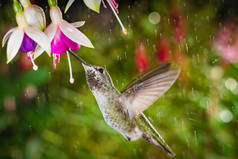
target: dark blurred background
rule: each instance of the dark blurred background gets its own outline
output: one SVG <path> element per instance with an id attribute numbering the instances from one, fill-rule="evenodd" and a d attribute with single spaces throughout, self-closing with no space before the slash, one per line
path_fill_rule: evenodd
<path id="1" fill-rule="evenodd" d="M 238 159 L 238 87 L 237 83 L 238 65 L 238 0 L 212 0 L 208 1 L 202 0 L 184 0 L 180 1 L 172 0 L 116 0 L 119 4 L 119 15 L 128 30 L 128 36 L 123 35 L 120 27 L 109 7 L 106 9 L 101 6 L 101 12 L 98 14 L 88 9 L 81 0 L 77 0 L 63 17 L 70 22 L 83 20 L 87 23 L 79 29 L 85 33 L 94 44 L 95 49 L 89 49 L 82 46 L 76 53 L 89 63 L 106 67 L 112 77 L 114 84 L 119 90 L 123 90 L 129 82 L 163 62 L 170 61 L 182 70 L 180 77 L 170 90 L 145 112 L 152 123 L 176 153 L 178 159 L 199 159 L 203 158 L 210 159 Z M 24 53 L 19 53 L 15 59 L 10 64 L 6 64 L 6 48 L 1 48 L 0 61 L 0 158 L 8 159 L 72 159 L 76 158 L 111 159 L 124 159 L 128 158 L 139 159 L 164 159 L 169 158 L 162 150 L 141 140 L 133 142 L 127 142 L 124 138 L 105 123 L 94 98 L 86 84 L 84 71 L 79 62 L 72 58 L 73 73 L 75 78 L 75 84 L 69 84 L 68 62 L 65 54 L 61 56 L 61 63 L 57 65 L 57 69 L 53 70 L 52 61 L 46 53 L 36 60 L 40 70 L 34 72 Z M 16 25 L 15 18 L 11 1 L 0 1 L 0 33 L 1 39 L 8 30 Z M 49 23 L 49 8 L 46 1 L 35 0 L 33 3 L 40 5 L 45 11 Z M 58 0 L 59 5 L 63 12 L 67 1 Z"/>

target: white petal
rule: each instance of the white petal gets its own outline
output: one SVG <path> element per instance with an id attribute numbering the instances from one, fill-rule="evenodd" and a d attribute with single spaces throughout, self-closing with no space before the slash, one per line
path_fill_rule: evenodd
<path id="1" fill-rule="evenodd" d="M 64 13 L 66 13 L 75 0 L 69 0 L 66 6 Z"/>
<path id="2" fill-rule="evenodd" d="M 55 24 L 51 23 L 45 30 L 44 32 L 49 39 L 51 41 L 52 41 L 54 37 L 57 30 L 57 27 L 59 27 Z"/>
<path id="3" fill-rule="evenodd" d="M 17 28 L 13 28 L 9 30 L 4 36 L 2 42 L 2 47 L 4 47 L 7 41 L 11 35 Z"/>
<path id="4" fill-rule="evenodd" d="M 49 57 L 50 55 L 50 51 L 51 49 L 50 42 L 49 38 L 44 34 L 46 33 L 44 33 L 38 29 L 33 27 L 27 27 L 25 30 L 26 34 L 39 45 L 48 53 L 49 53 Z"/>
<path id="5" fill-rule="evenodd" d="M 94 48 L 94 47 L 91 42 L 82 32 L 77 29 L 72 25 L 65 21 L 62 21 L 61 25 L 60 23 L 60 28 L 63 33 L 70 39 L 76 43 L 80 45 L 86 46 L 87 47 Z"/>
<path id="6" fill-rule="evenodd" d="M 52 23 L 49 25 L 48 25 L 44 32 L 48 38 L 50 42 L 52 41 L 57 30 L 57 25 L 56 25 Z M 34 59 L 38 58 L 44 51 L 44 50 L 41 46 L 37 45 L 37 46 L 34 53 Z"/>
<path id="7" fill-rule="evenodd" d="M 15 57 L 19 50 L 21 46 L 23 40 L 24 34 L 23 30 L 20 29 L 16 29 L 11 35 L 8 42 L 7 47 L 7 63 L 8 63 Z"/>
<path id="8" fill-rule="evenodd" d="M 77 22 L 71 23 L 74 27 L 78 28 L 83 26 L 85 23 L 85 21 L 79 21 Z"/>

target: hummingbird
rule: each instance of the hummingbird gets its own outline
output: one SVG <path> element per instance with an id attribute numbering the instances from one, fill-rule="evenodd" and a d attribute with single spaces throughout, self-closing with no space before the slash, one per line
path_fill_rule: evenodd
<path id="1" fill-rule="evenodd" d="M 171 87 L 178 77 L 180 72 L 179 70 L 170 70 L 171 63 L 166 63 L 159 66 L 150 72 L 141 77 L 130 84 L 121 92 L 116 88 L 115 88 L 110 75 L 105 68 L 88 64 L 74 53 L 71 50 L 70 53 L 82 64 L 85 71 L 87 83 L 91 91 L 95 98 L 106 123 L 121 134 L 128 141 L 134 141 L 140 139 L 142 139 L 151 144 L 158 146 L 167 152 L 169 156 L 174 157 L 175 154 L 158 132 L 143 113 L 143 111 L 147 109 L 150 106 L 162 95 Z"/>

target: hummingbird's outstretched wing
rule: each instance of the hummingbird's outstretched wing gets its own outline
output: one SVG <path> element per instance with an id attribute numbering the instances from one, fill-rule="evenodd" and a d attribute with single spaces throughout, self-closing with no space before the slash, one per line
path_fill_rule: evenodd
<path id="1" fill-rule="evenodd" d="M 130 118 L 132 119 L 133 117 L 147 109 L 150 105 L 151 105 L 162 95 L 169 89 L 178 77 L 178 76 L 180 72 L 179 70 L 175 70 L 169 71 L 170 67 L 170 63 L 166 63 L 158 67 L 150 72 L 146 74 L 141 78 L 131 83 L 126 89 L 122 91 L 121 100 L 123 100 L 126 104 Z"/>

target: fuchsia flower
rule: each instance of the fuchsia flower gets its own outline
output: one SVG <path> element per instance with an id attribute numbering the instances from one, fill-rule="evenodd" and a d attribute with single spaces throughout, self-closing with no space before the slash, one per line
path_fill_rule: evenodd
<path id="1" fill-rule="evenodd" d="M 128 32 L 126 28 L 125 28 L 118 15 L 119 14 L 118 7 L 119 6 L 116 2 L 115 0 L 106 0 L 113 12 L 121 27 L 124 34 L 126 35 Z M 96 7 L 98 3 L 100 8 L 100 4 L 102 1 L 102 3 L 104 7 L 104 8 L 108 8 L 107 7 L 104 1 L 105 0 L 99 0 L 91 1 L 87 2 L 87 0 L 84 0 L 84 2 L 87 6 L 95 11 L 98 9 L 95 9 L 95 5 Z M 76 0 L 69 0 L 66 6 L 65 11 L 66 12 L 73 3 Z M 98 10 L 97 12 L 99 12 Z"/>
<path id="2" fill-rule="evenodd" d="M 48 4 L 50 4 L 50 17 L 52 21 L 52 23 L 46 28 L 45 33 L 48 37 L 51 43 L 51 52 L 53 55 L 53 68 L 56 69 L 56 64 L 60 62 L 60 55 L 66 53 L 67 53 L 70 75 L 70 83 L 74 83 L 74 79 L 72 74 L 72 70 L 71 63 L 69 55 L 68 50 L 73 49 L 71 50 L 76 50 L 80 48 L 80 45 L 85 46 L 90 48 L 94 48 L 90 40 L 81 32 L 77 29 L 76 29 L 75 25 L 69 23 L 62 18 L 62 13 L 58 7 L 56 1 L 51 1 L 53 2 Z M 41 48 L 37 48 L 34 58 L 36 58 L 44 52 Z"/>
<path id="3" fill-rule="evenodd" d="M 35 48 L 36 44 L 40 45 L 42 48 L 48 52 L 50 52 L 50 42 L 46 35 L 37 28 L 34 27 L 29 25 L 28 24 L 24 15 L 22 11 L 22 8 L 20 4 L 17 0 L 14 0 L 14 10 L 16 13 L 16 19 L 18 26 L 18 27 L 12 29 L 7 32 L 3 38 L 2 43 L 3 48 L 8 39 L 7 50 L 7 63 L 8 63 L 15 57 L 19 50 L 22 52 L 27 53 L 28 57 L 28 59 L 32 62 L 34 71 L 35 70 L 39 69 L 38 68 L 34 62 L 33 57 L 33 51 Z"/>
<path id="4" fill-rule="evenodd" d="M 116 2 L 115 0 L 108 0 L 110 1 L 109 4 L 110 5 L 111 4 L 113 8 L 116 12 L 118 14 L 119 14 L 118 7 L 119 6 Z M 107 7 L 105 3 L 104 0 L 102 0 L 102 1 L 104 8 L 108 8 Z"/>

